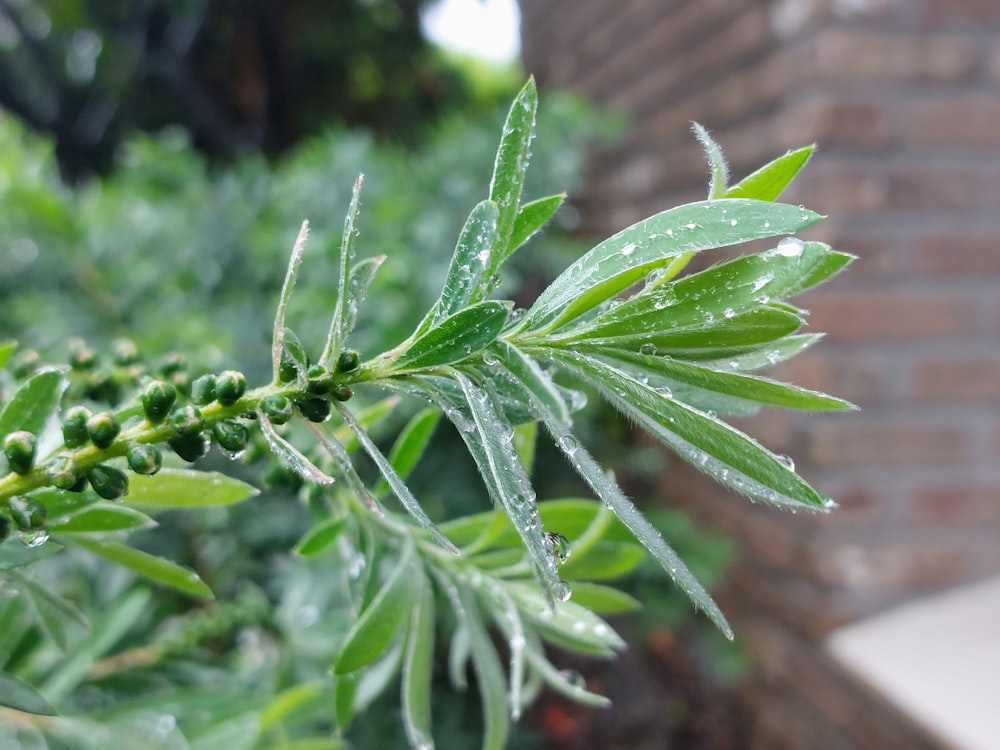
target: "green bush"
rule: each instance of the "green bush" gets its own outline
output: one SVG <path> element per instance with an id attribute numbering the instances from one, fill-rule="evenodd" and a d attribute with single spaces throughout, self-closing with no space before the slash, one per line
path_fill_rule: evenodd
<path id="1" fill-rule="evenodd" d="M 573 260 L 525 310 L 495 297 L 514 252 L 555 215 L 565 194 L 522 201 L 538 103 L 529 81 L 507 115 L 488 193 L 463 223 L 453 221 L 455 197 L 475 188 L 461 179 L 480 141 L 455 124 L 417 165 L 379 155 L 357 137 L 322 141 L 270 175 L 261 163 L 215 178 L 197 171 L 183 148 L 151 144 L 117 180 L 74 194 L 59 192 L 36 162 L 17 164 L 31 178 L 6 194 L 21 202 L 5 232 L 52 245 L 21 269 L 9 314 L 27 342 L 45 341 L 53 320 L 134 334 L 109 344 L 107 356 L 76 342 L 67 367 L 45 367 L 30 349 L 0 346 L 5 382 L 0 428 L 11 472 L 0 476 L 0 514 L 8 540 L 0 544 L 3 587 L 0 701 L 22 746 L 161 747 L 338 747 L 371 731 L 361 716 L 394 684 L 403 720 L 393 734 L 422 749 L 451 725 L 431 713 L 437 652 L 453 685 L 466 686 L 472 669 L 482 710 L 482 747 L 503 748 L 520 713 L 545 686 L 592 707 L 608 703 L 550 660 L 550 647 L 605 658 L 626 645 L 604 617 L 634 609 L 637 600 L 608 583 L 629 573 L 648 555 L 725 635 L 732 635 L 723 615 L 688 567 L 590 454 L 575 429 L 587 399 L 567 383 L 585 385 L 684 459 L 740 494 L 778 507 L 826 511 L 833 502 L 803 481 L 789 464 L 719 418 L 765 406 L 814 410 L 847 410 L 847 402 L 753 374 L 815 343 L 789 297 L 839 272 L 851 256 L 790 236 L 821 218 L 805 208 L 773 202 L 808 159 L 811 147 L 788 153 L 732 187 L 716 144 L 699 128 L 713 174 L 708 200 L 669 209 L 620 232 Z M 435 521 L 410 486 L 444 416 L 452 424 L 496 508 Z M 365 199 L 372 229 L 358 235 L 362 178 L 356 178 L 339 244 L 329 228 L 332 188 L 309 163 L 350 168 L 365 155 L 392 177 Z M 538 501 L 530 479 L 536 441 L 545 435 L 596 497 Z M 269 256 L 283 233 L 269 217 L 313 210 L 315 247 L 303 223 L 279 290 Z M 775 246 L 680 277 L 697 252 L 776 237 Z M 259 350 L 261 294 L 277 296 L 267 375 L 240 357 Z M 67 284 L 67 272 L 85 280 L 49 310 L 52 292 L 33 297 L 25 277 Z M 191 350 L 213 373 L 194 372 L 180 358 L 142 359 L 156 344 Z M 257 493 L 246 480 L 268 457 L 262 483 L 288 492 L 226 508 Z M 96 573 L 99 557 L 185 598 L 150 590 L 123 573 Z M 441 228 L 452 224 L 459 238 L 449 261 L 438 253 Z M 437 190 L 414 178 L 403 196 L 388 188 L 425 169 Z M 214 442 L 236 464 L 199 463 Z M 221 369 L 223 352 L 249 374 Z M 378 227 L 406 225 L 405 239 Z M 110 301 L 93 316 L 85 314 L 102 297 Z M 391 270 L 394 250 L 409 263 Z M 167 199 L 151 208 L 157 186 Z"/>

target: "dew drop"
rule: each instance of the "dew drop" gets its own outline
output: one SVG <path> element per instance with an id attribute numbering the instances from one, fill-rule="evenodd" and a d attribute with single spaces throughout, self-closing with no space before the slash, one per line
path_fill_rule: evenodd
<path id="1" fill-rule="evenodd" d="M 571 549 L 569 541 L 563 534 L 556 532 L 546 532 L 545 537 L 545 543 L 550 554 L 557 558 L 560 563 L 565 563 L 571 554 Z"/>
<path id="2" fill-rule="evenodd" d="M 626 257 L 632 254 L 636 249 L 636 243 L 630 242 L 623 246 L 621 251 L 621 255 Z"/>
<path id="3" fill-rule="evenodd" d="M 576 438 L 571 435 L 565 435 L 560 438 L 560 444 L 567 455 L 574 455 L 579 448 L 579 444 Z"/>
<path id="4" fill-rule="evenodd" d="M 795 465 L 794 461 L 790 456 L 782 454 L 778 454 L 776 457 L 781 464 L 791 471 L 795 471 Z"/>
<path id="5" fill-rule="evenodd" d="M 738 225 L 738 220 L 734 218 L 729 221 L 730 226 L 735 227 Z"/>
<path id="6" fill-rule="evenodd" d="M 497 356 L 492 352 L 487 350 L 482 354 L 483 363 L 489 366 L 496 366 L 499 362 Z"/>
<path id="7" fill-rule="evenodd" d="M 566 581 L 560 580 L 555 585 L 553 588 L 553 593 L 557 601 L 562 602 L 566 602 L 571 598 L 572 592 L 570 585 Z"/>
<path id="8" fill-rule="evenodd" d="M 655 344 L 651 342 L 645 342 L 640 346 L 639 350 L 640 354 L 647 356 L 653 356 L 657 353 L 657 349 Z"/>
<path id="9" fill-rule="evenodd" d="M 574 670 L 560 670 L 559 675 L 570 685 L 575 688 L 582 689 L 586 686 L 585 678 L 580 673 Z"/>
<path id="10" fill-rule="evenodd" d="M 39 547 L 49 540 L 49 532 L 45 529 L 39 529 L 37 530 L 22 530 L 17 532 L 17 537 L 26 548 L 35 548 Z"/>
<path id="11" fill-rule="evenodd" d="M 735 313 L 734 309 L 730 307 L 725 309 L 722 315 L 727 319 L 734 317 Z"/>
<path id="12" fill-rule="evenodd" d="M 666 399 L 673 399 L 673 393 L 671 388 L 667 386 L 661 386 L 656 389 L 657 393 L 662 397 Z"/>
<path id="13" fill-rule="evenodd" d="M 233 460 L 238 460 L 245 456 L 247 452 L 247 448 L 237 451 L 230 451 L 220 446 L 221 451 L 228 459 Z"/>
<path id="14" fill-rule="evenodd" d="M 785 237 L 776 245 L 775 252 L 779 255 L 785 257 L 800 257 L 804 249 L 803 241 L 795 237 Z"/>

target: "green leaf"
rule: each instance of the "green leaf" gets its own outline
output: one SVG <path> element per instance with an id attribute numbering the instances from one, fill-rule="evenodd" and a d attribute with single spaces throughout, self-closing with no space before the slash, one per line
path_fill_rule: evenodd
<path id="1" fill-rule="evenodd" d="M 0 369 L 4 368 L 17 348 L 17 341 L 4 341 L 0 343 Z"/>
<path id="2" fill-rule="evenodd" d="M 530 331 L 536 335 L 550 331 L 574 319 L 645 277 L 652 270 L 663 267 L 681 255 L 795 232 L 820 220 L 821 216 L 800 207 L 749 200 L 731 200 L 727 199 L 694 203 L 667 210 L 637 223 L 601 243 L 571 265 L 541 294 L 522 320 L 519 329 Z"/>
<path id="3" fill-rule="evenodd" d="M 790 335 L 764 346 L 750 348 L 744 352 L 722 359 L 701 361 L 702 366 L 717 370 L 727 370 L 737 372 L 750 372 L 769 367 L 788 360 L 800 353 L 821 339 L 824 334 L 804 334 Z"/>
<path id="4" fill-rule="evenodd" d="M 317 703 L 322 699 L 329 696 L 330 687 L 328 679 L 317 679 L 312 681 L 295 684 L 274 696 L 266 705 L 260 715 L 260 732 L 266 732 L 287 716 L 291 715 L 304 706 Z"/>
<path id="5" fill-rule="evenodd" d="M 129 494 L 124 498 L 127 505 L 148 508 L 185 508 L 224 505 L 239 502 L 258 494 L 258 490 L 247 483 L 216 472 L 199 471 L 183 469 L 165 468 L 150 477 L 133 476 L 129 486 Z"/>
<path id="6" fill-rule="evenodd" d="M 469 305 L 482 299 L 485 295 L 492 251 L 495 245 L 499 210 L 495 201 L 487 200 L 478 204 L 470 214 L 459 237 L 440 297 L 435 306 L 432 325 L 436 325 Z"/>
<path id="7" fill-rule="evenodd" d="M 89 623 L 86 616 L 71 602 L 51 592 L 48 587 L 40 583 L 31 576 L 23 574 L 16 570 L 10 570 L 4 575 L 32 602 L 40 622 L 59 648 L 65 652 L 68 646 L 67 627 L 73 627 L 85 630 L 89 629 Z"/>
<path id="8" fill-rule="evenodd" d="M 486 348 L 496 339 L 502 330 L 510 311 L 510 302 L 487 300 L 466 308 L 447 318 L 415 340 L 399 357 L 393 364 L 394 370 L 400 371 L 441 366 L 461 361 Z"/>
<path id="9" fill-rule="evenodd" d="M 56 716 L 57 712 L 44 697 L 16 676 L 0 671 L 0 705 L 9 708 L 31 714 L 50 716 Z"/>
<path id="10" fill-rule="evenodd" d="M 371 602 L 354 622 L 345 636 L 334 666 L 334 671 L 338 676 L 353 672 L 376 660 L 388 647 L 398 632 L 413 602 L 415 593 L 411 582 L 418 565 L 412 540 L 408 539 L 396 568 Z"/>
<path id="11" fill-rule="evenodd" d="M 532 562 L 534 571 L 547 595 L 553 601 L 558 598 L 555 593 L 561 584 L 553 557 L 546 542 L 535 503 L 535 493 L 513 445 L 513 426 L 504 418 L 490 394 L 475 384 L 464 374 L 455 371 L 455 378 L 464 390 L 472 431 L 459 430 L 475 460 L 495 502 L 502 507 L 521 538 Z"/>
<path id="12" fill-rule="evenodd" d="M 624 414 L 642 425 L 683 458 L 721 483 L 753 499 L 779 506 L 824 510 L 829 500 L 812 488 L 776 456 L 751 438 L 727 424 L 663 394 L 601 361 L 584 355 L 560 351 L 554 353 L 557 360 L 570 367 L 598 388 L 606 399 Z"/>
<path id="13" fill-rule="evenodd" d="M 673 396 L 687 403 L 692 403 L 679 393 L 678 385 L 689 386 L 699 391 L 726 396 L 775 407 L 812 411 L 825 411 L 848 410 L 856 408 L 851 403 L 823 393 L 802 388 L 762 377 L 732 372 L 721 372 L 693 363 L 689 363 L 670 358 L 619 351 L 603 356 L 612 365 L 641 380 L 644 376 L 648 383 L 663 392 L 664 387 L 669 388 Z"/>
<path id="14" fill-rule="evenodd" d="M 624 576 L 636 568 L 646 556 L 643 548 L 634 544 L 602 540 L 595 543 L 588 549 L 586 554 L 572 554 L 561 567 L 561 575 L 566 579 L 608 580 Z"/>
<path id="15" fill-rule="evenodd" d="M 555 214 L 565 201 L 567 194 L 563 192 L 530 202 L 521 206 L 517 214 L 509 243 L 511 253 L 521 246 L 544 226 Z"/>
<path id="16" fill-rule="evenodd" d="M 405 480 L 416 466 L 429 444 L 441 416 L 441 411 L 433 406 L 421 411 L 412 418 L 401 431 L 393 445 L 388 457 L 390 463 L 401 479 Z M 373 492 L 380 496 L 389 490 L 389 485 L 381 476 Z"/>
<path id="17" fill-rule="evenodd" d="M 351 262 L 356 254 L 354 242 L 357 233 L 356 226 L 360 204 L 360 193 L 363 182 L 363 175 L 359 174 L 354 183 L 350 205 L 345 220 L 339 255 L 339 287 L 327 341 L 319 361 L 326 363 L 339 354 L 347 334 L 346 325 L 348 315 L 345 310 L 349 304 L 349 282 Z"/>
<path id="18" fill-rule="evenodd" d="M 466 585 L 455 585 L 453 605 L 456 615 L 466 634 L 468 646 L 477 677 L 484 720 L 483 750 L 502 750 L 506 744 L 510 728 L 505 677 L 500 660 L 483 622 L 478 603 Z"/>
<path id="19" fill-rule="evenodd" d="M 549 662 L 545 656 L 543 647 L 538 638 L 529 633 L 525 654 L 528 662 L 535 671 L 540 674 L 545 683 L 562 695 L 580 704 L 597 708 L 608 708 L 612 702 L 606 697 L 587 691 L 577 673 L 566 670 L 558 670 Z"/>
<path id="20" fill-rule="evenodd" d="M 347 285 L 342 327 L 345 339 L 353 331 L 357 320 L 359 310 L 367 295 L 368 290 L 378 270 L 386 259 L 386 255 L 380 255 L 362 260 L 351 269 Z"/>
<path id="21" fill-rule="evenodd" d="M 256 712 L 247 712 L 234 717 L 213 722 L 195 734 L 190 731 L 186 733 L 189 743 L 189 750 L 217 750 L 222 747 L 231 750 L 251 750 L 255 745 L 260 732 L 260 715 Z"/>
<path id="22" fill-rule="evenodd" d="M 336 406 L 341 416 L 354 432 L 362 446 L 374 462 L 400 502 L 424 530 L 431 534 L 441 546 L 457 555 L 459 551 L 432 521 L 389 461 L 378 448 L 344 404 L 336 401 Z"/>
<path id="23" fill-rule="evenodd" d="M 418 591 L 411 615 L 402 670 L 401 693 L 401 706 L 406 735 L 412 747 L 427 750 L 433 750 L 431 723 L 431 687 L 433 667 L 435 624 L 434 596 L 429 583 L 421 571 L 420 577 L 413 584 Z"/>
<path id="24" fill-rule="evenodd" d="M 196 572 L 165 559 L 140 551 L 117 542 L 92 539 L 85 535 L 67 535 L 59 538 L 64 541 L 86 549 L 104 558 L 130 569 L 137 574 L 151 581 L 199 598 L 210 599 L 214 598 L 212 591 L 201 579 Z"/>
<path id="25" fill-rule="evenodd" d="M 334 518 L 328 518 L 310 528 L 293 549 L 294 553 L 301 556 L 310 556 L 318 553 L 325 549 L 339 536 L 347 521 L 346 517 L 338 517 Z"/>
<path id="26" fill-rule="evenodd" d="M 98 533 L 135 530 L 157 526 L 156 521 L 135 509 L 116 503 L 100 501 L 88 505 L 76 512 L 50 521 L 48 527 L 49 531 L 54 534 L 63 533 Z"/>
<path id="27" fill-rule="evenodd" d="M 262 411 L 258 410 L 258 418 L 261 428 L 261 432 L 273 454 L 284 467 L 292 471 L 305 480 L 312 483 L 321 485 L 332 484 L 336 480 L 317 467 L 303 454 L 280 435 L 275 429 L 268 416 Z"/>
<path id="28" fill-rule="evenodd" d="M 602 619 L 584 607 L 571 601 L 562 602 L 550 609 L 541 593 L 531 584 L 505 580 L 503 584 L 523 615 L 540 635 L 561 647 L 596 656 L 612 657 L 616 651 L 625 649 L 626 645 L 619 635 Z"/>
<path id="29" fill-rule="evenodd" d="M 497 204 L 499 210 L 497 223 L 496 240 L 487 278 L 497 270 L 502 262 L 516 247 L 511 241 L 518 211 L 524 178 L 530 158 L 530 147 L 534 134 L 535 119 L 537 108 L 537 91 L 533 76 L 527 82 L 514 100 L 505 123 L 494 166 L 489 198 Z"/>
<path id="30" fill-rule="evenodd" d="M 721 611 L 708 593 L 662 536 L 649 522 L 572 434 L 554 415 L 547 413 L 543 405 L 526 389 L 526 398 L 533 406 L 557 445 L 574 468 L 587 483 L 598 497 L 615 515 L 669 575 L 672 580 L 691 600 L 696 607 L 702 609 L 706 614 L 727 637 L 732 639 L 733 632 Z"/>
<path id="31" fill-rule="evenodd" d="M 551 377 L 543 371 L 536 361 L 515 346 L 500 338 L 491 346 L 488 353 L 493 359 L 497 360 L 534 394 L 563 424 L 570 425 L 571 419 L 565 401 Z M 488 364 L 486 355 L 483 362 Z"/>
<path id="32" fill-rule="evenodd" d="M 777 198 L 805 165 L 816 148 L 814 144 L 798 149 L 789 151 L 756 171 L 726 191 L 725 198 L 747 198 L 773 202 Z"/>
<path id="33" fill-rule="evenodd" d="M 692 124 L 692 129 L 697 139 L 703 148 L 711 173 L 708 196 L 709 199 L 728 197 L 726 194 L 729 176 L 729 169 L 724 157 L 722 150 L 703 126 L 696 122 Z"/>
<path id="34" fill-rule="evenodd" d="M 27 547 L 15 538 L 9 538 L 0 544 L 0 571 L 13 569 L 26 566 L 53 555 L 60 551 L 62 547 L 51 540 L 42 545 L 35 547 Z"/>
<path id="35" fill-rule="evenodd" d="M 279 382 L 279 376 L 282 354 L 285 350 L 285 338 L 286 334 L 285 317 L 288 303 L 296 280 L 308 237 L 309 227 L 308 221 L 304 221 L 301 226 L 291 254 L 282 288 L 279 297 L 273 329 L 272 352 L 272 376 L 275 383 Z M 305 373 L 301 372 L 299 377 L 304 377 Z"/>
<path id="36" fill-rule="evenodd" d="M 623 591 L 604 585 L 582 581 L 574 581 L 572 585 L 573 601 L 597 614 L 604 615 L 614 615 L 637 610 L 642 606 L 641 602 Z"/>
<path id="37" fill-rule="evenodd" d="M 21 385 L 0 412 L 0 437 L 15 431 L 22 430 L 38 435 L 42 432 L 50 416 L 56 411 L 63 392 L 69 383 L 64 370 L 46 369 L 38 372 L 32 376 Z"/>

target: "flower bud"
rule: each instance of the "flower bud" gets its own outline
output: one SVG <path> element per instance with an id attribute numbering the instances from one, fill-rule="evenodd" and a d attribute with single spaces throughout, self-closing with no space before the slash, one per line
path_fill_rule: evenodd
<path id="1" fill-rule="evenodd" d="M 320 366 L 314 366 L 314 368 L 310 368 L 308 387 L 309 392 L 319 395 L 327 395 L 337 385 L 333 374 Z M 314 372 L 315 367 L 318 367 L 318 371 Z"/>
<path id="2" fill-rule="evenodd" d="M 100 412 L 91 416 L 87 423 L 87 430 L 91 440 L 97 447 L 103 449 L 109 447 L 114 441 L 120 432 L 120 426 L 112 413 L 108 412 Z"/>
<path id="3" fill-rule="evenodd" d="M 359 353 L 355 350 L 346 349 L 340 352 L 336 363 L 335 370 L 338 373 L 350 372 L 358 367 L 359 363 Z"/>
<path id="4" fill-rule="evenodd" d="M 45 467 L 46 477 L 49 483 L 59 489 L 66 490 L 71 490 L 76 487 L 83 475 L 72 456 L 60 455 L 52 458 Z"/>
<path id="5" fill-rule="evenodd" d="M 69 361 L 72 369 L 79 371 L 92 369 L 96 363 L 96 353 L 81 339 L 77 338 L 69 342 Z"/>
<path id="6" fill-rule="evenodd" d="M 191 399 L 194 404 L 199 405 L 205 405 L 210 403 L 216 399 L 216 376 L 213 374 L 205 374 L 195 379 L 191 384 Z"/>
<path id="7" fill-rule="evenodd" d="M 126 453 L 126 458 L 130 469 L 137 474 L 148 475 L 156 474 L 162 466 L 162 453 L 156 445 L 136 443 L 128 446 Z"/>
<path id="8" fill-rule="evenodd" d="M 10 499 L 9 504 L 11 516 L 18 529 L 25 531 L 34 531 L 45 528 L 47 517 L 47 508 L 36 499 L 17 496 Z"/>
<path id="9" fill-rule="evenodd" d="M 62 424 L 62 432 L 66 447 L 72 449 L 85 445 L 89 440 L 89 434 L 87 428 L 87 422 L 91 416 L 90 410 L 82 406 L 74 406 L 67 410 L 63 417 Z"/>
<path id="10" fill-rule="evenodd" d="M 176 409 L 171 416 L 171 425 L 175 433 L 179 437 L 187 437 L 198 436 L 204 428 L 204 420 L 200 410 L 192 405 L 185 405 Z"/>
<path id="11" fill-rule="evenodd" d="M 188 366 L 187 358 L 182 353 L 174 352 L 167 355 L 163 360 L 158 369 L 158 372 L 161 377 L 167 377 L 173 373 L 186 370 Z"/>
<path id="12" fill-rule="evenodd" d="M 136 344 L 131 339 L 125 338 L 120 338 L 113 341 L 111 346 L 112 350 L 112 358 L 115 364 L 121 366 L 126 366 L 136 364 L 140 359 L 139 353 Z"/>
<path id="13" fill-rule="evenodd" d="M 287 423 L 293 417 L 293 410 L 291 402 L 287 397 L 280 395 L 269 395 L 262 400 L 260 404 L 260 408 L 274 424 L 279 425 Z"/>
<path id="14" fill-rule="evenodd" d="M 236 403 L 245 394 L 247 385 L 245 377 L 242 372 L 234 370 L 226 370 L 219 374 L 216 379 L 216 396 L 220 404 L 224 406 L 230 406 Z"/>
<path id="15" fill-rule="evenodd" d="M 233 420 L 225 420 L 217 423 L 213 428 L 213 433 L 217 442 L 223 450 L 230 454 L 238 454 L 245 450 L 249 437 L 249 431 L 243 423 Z"/>
<path id="16" fill-rule="evenodd" d="M 87 471 L 87 478 L 96 494 L 102 498 L 110 500 L 117 499 L 128 493 L 128 477 L 123 471 L 113 467 L 101 465 L 94 467 Z"/>
<path id="17" fill-rule="evenodd" d="M 168 440 L 168 444 L 180 458 L 188 462 L 193 462 L 207 454 L 210 444 L 210 442 L 206 436 L 197 433 L 193 435 L 182 435 Z"/>
<path id="18" fill-rule="evenodd" d="M 296 379 L 298 375 L 299 366 L 287 351 L 283 349 L 279 367 L 279 381 L 282 383 L 288 383 Z"/>
<path id="19" fill-rule="evenodd" d="M 37 446 L 37 440 L 34 434 L 26 431 L 18 431 L 6 435 L 3 442 L 3 450 L 12 472 L 22 475 L 29 473 L 33 467 Z"/>
<path id="20" fill-rule="evenodd" d="M 314 398 L 301 398 L 295 400 L 295 404 L 304 417 L 310 421 L 318 423 L 326 420 L 329 416 L 331 412 L 331 406 L 328 400 L 316 397 Z"/>
<path id="21" fill-rule="evenodd" d="M 332 396 L 339 401 L 347 401 L 352 397 L 353 393 L 351 389 L 346 384 L 336 384 L 331 391 Z"/>
<path id="22" fill-rule="evenodd" d="M 142 405 L 146 419 L 152 424 L 159 424 L 165 419 L 176 401 L 177 393 L 173 385 L 167 382 L 156 380 L 147 385 L 141 397 Z"/>

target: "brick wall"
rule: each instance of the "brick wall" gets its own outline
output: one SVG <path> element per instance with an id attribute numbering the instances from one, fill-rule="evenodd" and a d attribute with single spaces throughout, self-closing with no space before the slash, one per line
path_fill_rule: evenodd
<path id="1" fill-rule="evenodd" d="M 630 119 L 631 129 L 623 143 L 593 157 L 588 192 L 578 200 L 585 231 L 603 235 L 679 202 L 703 197 L 707 174 L 701 154 L 688 128 L 693 119 L 707 126 L 728 154 L 735 178 L 791 147 L 817 141 L 821 151 L 785 198 L 832 216 L 809 234 L 862 258 L 831 284 L 796 299 L 810 311 L 810 328 L 830 333 L 820 347 L 781 367 L 778 376 L 851 399 L 864 408 L 859 414 L 821 417 L 772 412 L 743 424 L 773 450 L 794 456 L 802 475 L 840 501 L 841 510 L 820 520 L 755 508 L 677 465 L 664 476 L 664 494 L 745 541 L 725 602 L 755 649 L 797 655 L 838 685 L 845 684 L 813 645 L 834 626 L 928 591 L 1000 572 L 1000 21 L 998 0 L 627 0 L 611 5 L 601 0 L 525 0 L 522 4 L 523 57 L 542 86 L 573 88 Z M 844 742 L 781 744 L 766 707 L 760 708 L 759 747 L 851 747 L 852 727 L 891 720 L 865 709 L 867 699 L 831 718 L 819 699 L 799 696 L 817 723 L 827 722 Z M 807 672 L 772 658 L 754 688 L 785 701 Z"/>

